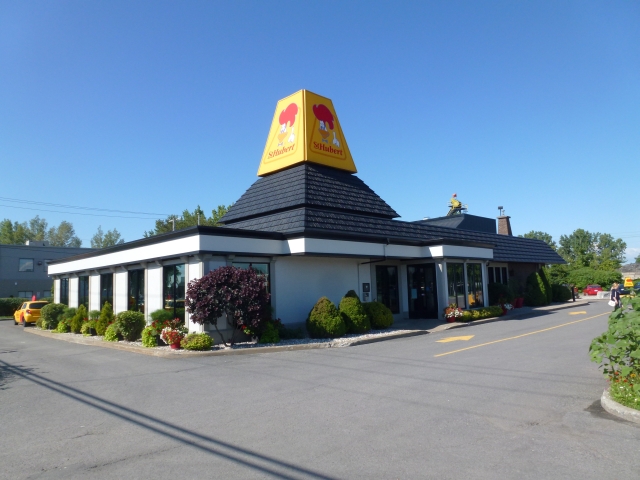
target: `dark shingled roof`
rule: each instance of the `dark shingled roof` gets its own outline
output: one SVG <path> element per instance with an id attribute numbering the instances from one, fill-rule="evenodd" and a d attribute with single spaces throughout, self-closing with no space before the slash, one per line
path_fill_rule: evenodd
<path id="1" fill-rule="evenodd" d="M 464 230 L 417 222 L 407 222 L 385 218 L 374 217 L 334 211 L 328 211 L 303 207 L 234 223 L 230 227 L 240 229 L 275 232 L 287 234 L 319 234 L 340 237 L 355 237 L 388 238 L 393 243 L 430 243 L 434 241 L 493 245 L 494 260 L 508 262 L 541 263 L 548 264 L 565 263 L 563 259 L 543 241 L 484 232 Z"/>
<path id="2" fill-rule="evenodd" d="M 433 218 L 416 221 L 415 223 L 436 225 L 441 226 L 465 230 L 470 230 L 491 233 L 497 233 L 496 224 L 495 219 L 463 213 L 463 214 Z"/>
<path id="3" fill-rule="evenodd" d="M 303 207 L 313 207 L 325 210 L 347 212 L 388 219 L 400 217 L 395 211 L 359 178 L 349 173 L 331 168 L 309 163 L 304 164 L 261 178 L 254 183 L 229 210 L 220 221 L 231 228 L 235 222 Z"/>

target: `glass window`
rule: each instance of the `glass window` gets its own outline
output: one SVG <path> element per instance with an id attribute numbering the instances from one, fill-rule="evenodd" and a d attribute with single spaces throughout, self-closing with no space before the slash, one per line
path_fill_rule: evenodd
<path id="1" fill-rule="evenodd" d="M 19 271 L 22 272 L 33 272 L 34 270 L 34 259 L 20 258 L 19 261 Z"/>
<path id="2" fill-rule="evenodd" d="M 264 263 L 234 262 L 231 266 L 242 269 L 248 269 L 250 268 L 257 271 L 258 274 L 264 277 L 266 281 L 266 285 L 267 293 L 270 293 L 270 267 L 269 263 Z M 269 304 L 271 303 L 271 299 L 269 299 Z"/>
<path id="3" fill-rule="evenodd" d="M 33 292 L 31 291 L 19 291 L 18 294 L 18 298 L 32 298 L 33 294 Z"/>
<path id="4" fill-rule="evenodd" d="M 482 268 L 480 263 L 466 263 L 467 273 L 467 282 L 468 302 L 469 308 L 484 307 L 483 290 Z"/>
<path id="5" fill-rule="evenodd" d="M 67 278 L 63 278 L 61 279 L 60 280 L 60 303 L 66 305 L 70 304 L 69 303 L 69 279 Z"/>
<path id="6" fill-rule="evenodd" d="M 78 305 L 84 305 L 88 310 L 89 292 L 89 276 L 79 276 L 79 282 Z"/>
<path id="7" fill-rule="evenodd" d="M 132 311 L 136 311 L 144 313 L 144 269 L 138 269 L 128 271 L 128 288 L 129 298 L 128 309 Z"/>
<path id="8" fill-rule="evenodd" d="M 100 287 L 101 291 L 100 298 L 100 308 L 102 308 L 107 301 L 113 308 L 113 273 L 107 274 L 100 274 Z"/>
<path id="9" fill-rule="evenodd" d="M 464 281 L 464 267 L 462 263 L 447 263 L 448 296 L 449 298 L 448 303 L 450 304 L 454 303 L 460 308 L 466 308 Z"/>
<path id="10" fill-rule="evenodd" d="M 399 300 L 398 277 L 398 271 L 397 266 L 376 266 L 376 277 L 377 299 L 386 306 L 394 313 L 399 313 Z"/>
<path id="11" fill-rule="evenodd" d="M 172 312 L 175 318 L 180 318 L 184 323 L 185 315 L 185 264 L 180 264 L 163 267 L 163 289 L 164 309 Z"/>
<path id="12" fill-rule="evenodd" d="M 495 283 L 494 271 L 494 267 L 488 267 L 488 283 L 490 284 Z"/>
<path id="13" fill-rule="evenodd" d="M 501 268 L 502 272 L 502 283 L 506 285 L 507 284 L 508 284 L 507 268 L 505 267 L 503 267 Z"/>

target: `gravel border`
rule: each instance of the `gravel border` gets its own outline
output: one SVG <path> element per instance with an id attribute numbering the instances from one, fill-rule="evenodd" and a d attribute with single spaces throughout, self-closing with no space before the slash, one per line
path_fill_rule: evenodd
<path id="1" fill-rule="evenodd" d="M 633 409 L 620 404 L 611 398 L 609 393 L 609 389 L 605 389 L 601 398 L 601 404 L 605 411 L 622 419 L 632 422 L 640 424 L 640 410 Z"/>

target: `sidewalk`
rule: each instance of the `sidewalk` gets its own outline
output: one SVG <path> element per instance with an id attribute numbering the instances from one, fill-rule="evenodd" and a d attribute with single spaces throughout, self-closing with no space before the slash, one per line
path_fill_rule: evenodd
<path id="1" fill-rule="evenodd" d="M 394 323 L 393 327 L 388 330 L 374 334 L 366 334 L 358 336 L 349 336 L 327 341 L 307 339 L 294 344 L 279 344 L 268 346 L 258 346 L 246 348 L 220 348 L 215 350 L 200 352 L 180 350 L 171 350 L 167 347 L 155 348 L 145 348 L 140 345 L 124 342 L 105 342 L 98 339 L 102 337 L 84 337 L 80 335 L 61 334 L 30 328 L 23 329 L 28 333 L 73 343 L 120 350 L 146 355 L 167 358 L 185 358 L 197 356 L 208 356 L 269 353 L 287 351 L 355 346 L 395 339 L 428 334 L 453 329 L 500 321 L 516 320 L 541 315 L 558 310 L 583 307 L 589 304 L 589 300 L 581 299 L 574 302 L 569 302 L 541 307 L 524 307 L 512 310 L 508 315 L 469 322 L 443 323 L 436 319 L 403 319 Z"/>

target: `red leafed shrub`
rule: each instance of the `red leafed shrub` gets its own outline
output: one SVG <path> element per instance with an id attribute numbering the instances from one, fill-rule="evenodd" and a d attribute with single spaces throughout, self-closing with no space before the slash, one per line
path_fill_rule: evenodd
<path id="1" fill-rule="evenodd" d="M 235 333 L 247 327 L 254 331 L 259 331 L 262 325 L 269 317 L 269 310 L 268 306 L 269 296 L 266 290 L 266 279 L 253 269 L 242 269 L 229 266 L 219 268 L 196 280 L 191 281 L 188 285 L 186 294 L 185 307 L 190 314 L 193 322 L 201 324 L 209 323 L 213 325 L 218 333 L 222 336 L 218 328 L 218 319 L 226 314 L 228 324 L 233 327 L 231 338 L 227 340 L 223 339 L 226 346 L 227 342 L 233 345 Z"/>

